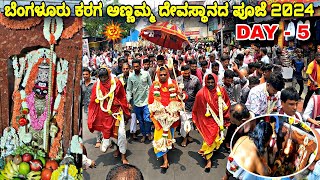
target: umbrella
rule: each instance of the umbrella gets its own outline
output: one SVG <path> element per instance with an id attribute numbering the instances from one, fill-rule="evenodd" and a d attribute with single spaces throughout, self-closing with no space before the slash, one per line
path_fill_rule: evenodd
<path id="1" fill-rule="evenodd" d="M 163 47 L 164 47 L 176 50 L 184 49 L 188 44 L 189 46 L 189 42 L 188 40 L 181 29 L 176 25 L 170 22 L 158 22 L 156 23 L 151 25 L 147 27 L 142 29 L 140 33 L 140 36 L 145 39 Z"/>

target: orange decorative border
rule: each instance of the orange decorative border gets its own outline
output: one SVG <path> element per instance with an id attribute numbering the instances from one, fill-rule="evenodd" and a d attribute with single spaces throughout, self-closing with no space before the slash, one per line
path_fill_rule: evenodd
<path id="1" fill-rule="evenodd" d="M 62 39 L 69 39 L 73 37 L 82 27 L 83 23 L 82 25 L 82 19 L 80 18 L 75 18 L 75 19 L 72 25 L 64 29 L 61 36 Z"/>
<path id="2" fill-rule="evenodd" d="M 30 29 L 30 28 L 35 26 L 41 23 L 42 19 L 43 18 L 35 17 L 31 18 L 27 18 L 27 19 L 22 21 L 10 19 L 6 17 L 1 13 L 0 14 L 0 24 L 6 27 L 6 28 L 13 29 Z"/>

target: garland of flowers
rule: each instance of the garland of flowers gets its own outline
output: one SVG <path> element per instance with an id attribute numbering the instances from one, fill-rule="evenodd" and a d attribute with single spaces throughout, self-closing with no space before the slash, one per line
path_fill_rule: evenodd
<path id="1" fill-rule="evenodd" d="M 172 80 L 170 77 L 168 80 L 168 89 L 170 93 L 170 100 L 176 100 L 177 97 L 175 85 L 174 85 Z M 160 89 L 161 85 L 159 81 L 155 81 L 157 82 L 154 82 L 154 89 L 155 87 L 154 96 L 155 100 L 161 101 L 160 93 Z"/>
<path id="2" fill-rule="evenodd" d="M 26 94 L 30 94 L 32 91 L 34 84 L 36 77 L 37 79 L 38 69 L 40 65 L 44 60 L 47 62 L 49 61 L 49 59 L 39 58 L 37 62 L 33 65 L 32 61 L 31 63 L 32 67 L 31 65 L 30 67 L 28 63 L 28 69 L 25 76 L 24 80 L 21 86 L 25 88 L 20 91 L 21 95 L 22 103 L 22 109 L 28 109 L 28 107 L 26 103 Z"/>
<path id="3" fill-rule="evenodd" d="M 100 107 L 103 112 L 106 112 L 110 114 L 110 116 L 113 112 L 112 113 L 111 108 L 114 98 L 114 92 L 116 88 L 116 83 L 114 78 L 112 76 L 111 81 L 111 87 L 109 93 L 108 93 L 105 95 L 103 95 L 103 93 L 100 88 L 100 80 L 98 80 L 96 88 L 96 94 L 97 98 L 95 100 L 96 103 L 99 103 L 100 101 Z M 108 98 L 109 98 L 107 106 L 107 109 L 103 108 L 104 100 Z"/>
<path id="4" fill-rule="evenodd" d="M 19 70 L 17 56 L 15 56 L 12 58 L 13 62 L 14 74 L 17 79 L 19 75 Z"/>
<path id="5" fill-rule="evenodd" d="M 222 134 L 223 134 L 222 132 L 224 131 L 224 127 L 223 112 L 224 111 L 228 108 L 225 104 L 224 100 L 222 98 L 222 94 L 219 87 L 217 87 L 218 102 L 219 116 L 219 118 L 216 114 L 212 109 L 208 103 L 207 104 L 207 110 L 205 116 L 208 117 L 212 116 L 215 121 L 218 125 L 221 133 L 220 136 L 220 137 L 223 141 L 224 138 Z"/>
<path id="6" fill-rule="evenodd" d="M 66 94 L 61 94 L 65 88 L 66 86 L 68 74 L 68 61 L 63 59 L 60 59 L 60 61 L 57 65 L 57 87 L 58 94 L 55 101 L 54 108 L 53 116 L 55 116 L 57 112 L 58 113 L 56 117 L 55 117 L 57 122 L 58 130 L 57 134 L 52 143 L 50 148 L 49 155 L 50 158 L 56 158 L 59 151 L 60 146 L 60 142 L 62 138 L 62 133 L 64 118 L 64 107 L 66 96 Z"/>
<path id="7" fill-rule="evenodd" d="M 50 59 L 41 57 L 44 55 L 49 56 L 48 53 L 48 49 L 43 48 L 32 52 L 27 55 L 26 58 L 28 61 L 28 68 L 26 72 L 22 86 L 23 87 L 25 88 L 26 94 L 30 94 L 33 88 L 34 84 L 34 82 L 37 77 L 39 66 L 45 59 L 45 62 L 49 64 L 50 63 Z M 54 53 L 53 60 L 53 65 L 52 72 L 54 75 L 55 69 L 54 67 L 56 56 Z M 52 81 L 54 81 L 54 76 L 52 76 Z"/>
<path id="8" fill-rule="evenodd" d="M 75 18 L 74 23 L 73 21 L 72 25 L 67 28 L 64 29 L 61 36 L 62 39 L 69 39 L 73 37 L 82 27 L 83 23 L 82 24 L 82 19 L 80 18 Z"/>
<path id="9" fill-rule="evenodd" d="M 6 28 L 18 30 L 23 29 L 30 29 L 30 28 L 35 26 L 41 23 L 42 19 L 42 18 L 35 17 L 26 19 L 22 21 L 16 20 L 11 19 L 4 16 L 3 13 L 0 13 L 0 24 L 6 27 Z"/>
<path id="10" fill-rule="evenodd" d="M 12 117 L 14 118 L 20 115 L 20 110 L 21 106 L 26 107 L 27 107 L 26 102 L 25 104 L 25 93 L 23 93 L 23 96 L 19 91 L 15 91 L 13 94 L 14 99 L 13 97 L 14 102 L 16 102 L 14 105 L 13 115 Z M 19 68 L 17 56 L 15 56 L 11 59 L 13 59 L 13 65 L 15 78 L 22 78 L 22 75 L 24 71 L 26 62 L 25 59 L 26 58 L 19 58 L 19 60 L 20 68 Z M 12 127 L 18 130 L 19 125 L 18 127 L 17 119 L 12 119 Z M 23 98 L 24 100 L 22 100 Z"/>
<path id="11" fill-rule="evenodd" d="M 44 19 L 44 24 L 43 33 L 45 38 L 49 43 L 50 45 L 55 44 L 56 44 L 56 42 L 61 36 L 63 29 L 63 21 L 62 19 L 58 17 L 50 18 L 49 17 Z M 52 21 L 56 20 L 56 31 L 53 33 L 51 32 L 50 27 Z"/>
<path id="12" fill-rule="evenodd" d="M 53 113 L 53 115 L 54 117 L 57 112 L 57 110 L 59 106 L 61 98 L 61 94 L 66 86 L 67 82 L 68 72 L 68 61 L 61 59 L 60 62 L 57 63 L 57 90 L 58 94 L 55 100 L 54 108 Z"/>
<path id="13" fill-rule="evenodd" d="M 274 96 L 271 100 L 271 97 L 270 97 L 268 92 L 266 88 L 265 91 L 267 95 L 267 113 L 265 114 L 269 114 L 272 113 L 273 110 L 277 101 L 277 98 L 275 97 Z"/>
<path id="14" fill-rule="evenodd" d="M 12 118 L 11 122 L 12 122 L 11 126 L 16 130 L 18 130 L 19 126 L 19 125 L 16 118 L 17 117 L 20 115 L 20 110 L 22 105 L 23 99 L 22 101 L 21 95 L 19 91 L 15 91 L 13 94 L 13 102 L 15 102 L 14 104 Z"/>
<path id="15" fill-rule="evenodd" d="M 47 53 L 47 49 L 43 48 L 35 51 L 33 51 L 28 54 L 27 55 L 25 59 L 27 66 L 27 70 L 25 74 L 21 85 L 24 89 L 20 90 L 22 91 L 17 91 L 13 93 L 13 99 L 14 103 L 12 119 L 11 121 L 12 123 L 12 127 L 14 127 L 17 131 L 19 126 L 19 125 L 16 118 L 20 116 L 21 112 L 21 108 L 22 110 L 23 111 L 28 112 L 28 106 L 26 102 L 26 94 L 30 94 L 33 90 L 34 82 L 37 77 L 38 70 L 39 66 L 44 60 L 48 63 L 48 59 L 44 59 L 42 56 Z M 53 73 L 55 71 L 54 67 L 53 69 Z M 55 63 L 55 61 L 52 62 Z M 54 79 L 54 77 L 51 78 Z M 54 57 L 55 59 L 55 54 Z"/>
<path id="16" fill-rule="evenodd" d="M 271 99 L 271 98 L 269 95 L 267 98 L 267 108 L 268 106 L 267 110 L 267 114 L 273 113 L 272 112 L 273 110 L 277 101 L 277 98 L 275 97 Z"/>
<path id="17" fill-rule="evenodd" d="M 38 118 L 35 106 L 35 97 L 34 99 L 35 94 L 33 91 L 27 98 L 27 103 L 29 108 L 29 112 L 31 123 L 31 125 L 33 129 L 38 131 L 43 129 L 44 123 L 46 119 L 48 111 L 48 109 L 46 106 L 43 113 Z M 46 105 L 48 102 L 48 96 L 46 96 Z"/>
<path id="18" fill-rule="evenodd" d="M 55 118 L 59 129 L 55 139 L 54 138 L 54 142 L 51 145 L 51 147 L 49 153 L 49 157 L 52 158 L 56 158 L 59 151 L 61 145 L 60 142 L 62 138 L 62 132 L 64 121 L 64 107 L 66 99 L 66 94 L 64 94 L 61 98 L 59 106 L 57 110 L 58 113 Z"/>
<path id="19" fill-rule="evenodd" d="M 171 149 L 172 145 L 175 141 L 175 139 L 168 139 L 168 134 L 170 126 L 175 122 L 179 120 L 180 117 L 177 113 L 182 110 L 183 110 L 183 104 L 177 100 L 176 88 L 173 83 L 170 77 L 168 80 L 168 90 L 170 93 L 170 102 L 167 107 L 164 107 L 161 102 L 160 91 L 161 86 L 160 82 L 156 81 L 154 83 L 154 89 L 155 87 L 154 96 L 154 101 L 153 103 L 149 105 L 149 111 L 155 113 L 154 118 L 159 122 L 163 129 L 163 131 L 162 138 L 156 141 L 153 141 L 153 146 L 160 151 L 165 152 L 168 150 L 166 149 Z"/>

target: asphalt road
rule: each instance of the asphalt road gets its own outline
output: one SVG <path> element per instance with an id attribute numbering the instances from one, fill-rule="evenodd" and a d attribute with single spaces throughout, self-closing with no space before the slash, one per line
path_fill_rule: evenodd
<path id="1" fill-rule="evenodd" d="M 190 134 L 195 140 L 186 147 L 181 147 L 180 145 L 182 140 L 176 131 L 175 137 L 176 137 L 175 149 L 168 152 L 170 168 L 165 172 L 159 168 L 163 162 L 161 157 L 158 161 L 155 155 L 151 144 L 147 139 L 146 143 L 141 143 L 138 141 L 128 141 L 127 158 L 130 164 L 137 166 L 141 170 L 144 177 L 147 180 L 151 179 L 156 180 L 166 179 L 170 180 L 205 179 L 220 179 L 224 176 L 228 152 L 222 147 L 214 153 L 212 160 L 213 166 L 209 173 L 205 172 L 204 169 L 206 162 L 198 153 L 202 143 L 202 139 L 199 133 L 194 131 Z M 122 163 L 120 157 L 116 158 L 113 157 L 113 153 L 114 149 L 109 149 L 106 153 L 102 153 L 99 148 L 94 148 L 95 142 L 95 135 L 88 132 L 84 132 L 84 143 L 88 153 L 88 157 L 96 161 L 97 167 L 93 169 L 89 169 L 84 172 L 84 179 L 101 180 L 105 180 L 108 172 L 114 165 Z"/>

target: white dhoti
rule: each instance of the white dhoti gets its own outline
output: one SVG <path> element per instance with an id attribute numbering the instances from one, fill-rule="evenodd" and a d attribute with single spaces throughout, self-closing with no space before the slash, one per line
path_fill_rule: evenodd
<path id="1" fill-rule="evenodd" d="M 83 154 L 82 157 L 82 165 L 86 168 L 84 169 L 88 169 L 92 164 L 92 160 L 87 157 L 87 156 Z"/>
<path id="2" fill-rule="evenodd" d="M 106 152 L 106 151 L 111 144 L 111 142 L 114 142 L 119 148 L 119 150 L 121 154 L 125 154 L 126 153 L 127 145 L 126 135 L 125 126 L 124 117 L 122 113 L 121 118 L 121 119 L 119 123 L 118 134 L 118 138 L 116 139 L 112 137 L 108 139 L 103 139 L 102 144 L 100 149 L 102 152 Z M 120 113 L 114 113 L 113 116 L 115 117 Z"/>
<path id="3" fill-rule="evenodd" d="M 193 130 L 192 116 L 192 112 L 187 112 L 181 111 L 180 113 L 181 125 L 180 132 L 181 136 L 185 138 L 189 132 Z M 190 129 L 186 129 L 185 126 L 187 126 L 188 123 L 188 127 L 190 124 Z"/>
<path id="4" fill-rule="evenodd" d="M 137 123 L 136 114 L 135 113 L 131 113 L 130 126 L 130 133 L 136 133 L 137 129 Z"/>

